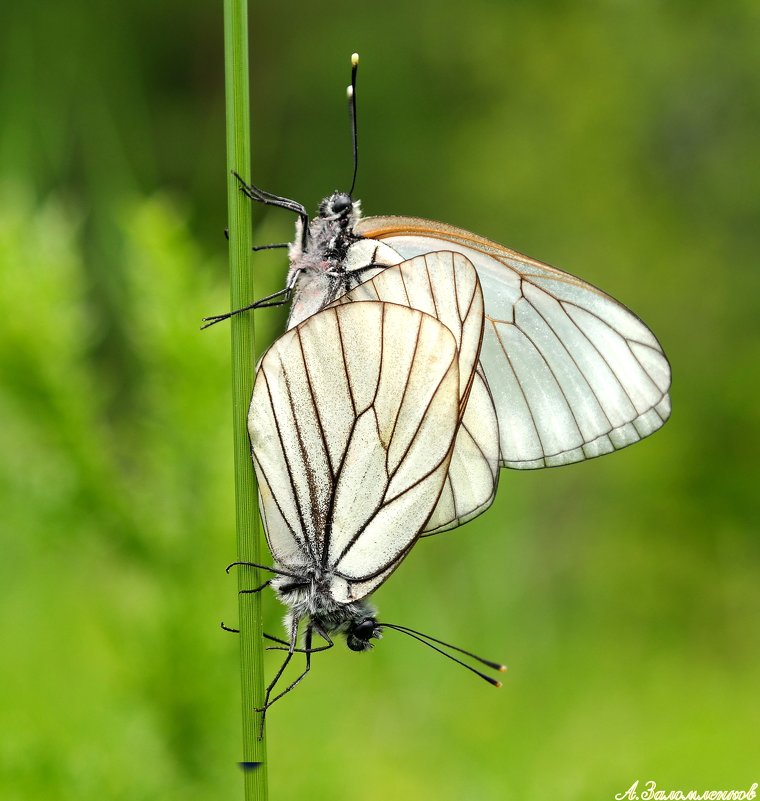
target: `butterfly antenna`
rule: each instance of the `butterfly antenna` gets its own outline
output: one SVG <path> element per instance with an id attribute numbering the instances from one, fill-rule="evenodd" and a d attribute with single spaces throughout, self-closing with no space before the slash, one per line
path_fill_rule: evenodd
<path id="1" fill-rule="evenodd" d="M 353 175 L 351 187 L 349 191 L 349 195 L 353 196 L 358 170 L 358 140 L 357 125 L 356 102 L 356 82 L 359 59 L 358 53 L 353 53 L 351 57 L 352 70 L 351 79 L 351 83 L 347 88 L 350 120 L 352 132 L 353 154 Z"/>
<path id="2" fill-rule="evenodd" d="M 471 653 L 428 636 L 414 630 L 392 624 L 382 623 L 378 623 L 379 626 L 395 630 L 419 641 L 437 652 L 469 670 L 493 686 L 498 687 L 502 686 L 501 682 L 489 676 L 454 656 L 439 648 L 430 641 L 431 640 L 468 655 L 486 665 L 502 672 L 507 669 L 503 665 L 480 658 Z"/>
<path id="3" fill-rule="evenodd" d="M 426 639 L 470 657 L 492 669 L 501 672 L 506 672 L 506 666 L 498 662 L 486 659 L 460 647 L 450 644 L 419 631 L 412 629 L 408 627 L 395 624 L 395 628 L 420 636 Z"/>

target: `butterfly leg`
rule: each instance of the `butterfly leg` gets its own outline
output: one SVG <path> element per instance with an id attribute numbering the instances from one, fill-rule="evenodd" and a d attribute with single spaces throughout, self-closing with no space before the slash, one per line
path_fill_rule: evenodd
<path id="1" fill-rule="evenodd" d="M 332 640 L 327 646 L 311 649 L 313 628 L 310 624 L 306 629 L 305 638 L 305 647 L 302 649 L 296 649 L 288 654 L 278 677 L 284 668 L 293 652 L 305 653 L 305 669 L 296 679 L 275 697 L 269 700 L 269 692 L 267 695 L 267 700 L 264 707 L 260 710 L 262 713 L 262 719 L 260 731 L 260 739 L 263 732 L 264 718 L 267 710 L 277 701 L 294 689 L 306 676 L 309 672 L 311 667 L 311 654 L 322 650 L 326 650 L 333 646 Z"/>
<path id="2" fill-rule="evenodd" d="M 296 618 L 291 621 L 291 635 L 288 644 L 288 652 L 282 664 L 272 680 L 266 689 L 264 701 L 264 705 L 255 711 L 265 712 L 270 704 L 269 700 L 273 690 L 293 656 L 296 649 L 299 619 Z"/>
<path id="3" fill-rule="evenodd" d="M 280 645 L 267 648 L 267 650 L 289 650 L 289 642 L 264 632 L 262 634 L 263 638 L 270 641 L 279 643 Z M 311 653 L 327 650 L 333 647 L 334 643 L 327 637 L 330 644 L 311 649 Z M 240 633 L 240 629 L 229 627 L 222 621 L 219 626 L 223 630 L 232 633 Z M 295 648 L 293 653 L 305 653 L 304 649 Z"/>
<path id="4" fill-rule="evenodd" d="M 292 658 L 296 647 L 298 632 L 299 619 L 295 618 L 291 620 L 291 634 L 289 643 L 288 652 L 279 669 L 272 680 L 266 688 L 263 706 L 255 708 L 255 711 L 261 713 L 261 717 L 259 731 L 259 739 L 262 739 L 265 724 L 266 712 L 273 702 L 270 698 L 275 686 L 281 677 Z"/>
<path id="5" fill-rule="evenodd" d="M 284 242 L 286 243 L 278 243 L 256 246 L 252 246 L 252 251 L 255 252 L 266 250 L 275 249 L 281 249 L 290 247 L 290 243 Z"/>
<path id="6" fill-rule="evenodd" d="M 310 655 L 316 653 L 328 650 L 334 647 L 335 643 L 326 633 L 319 631 L 316 632 L 327 641 L 327 645 L 311 648 L 313 629 L 310 625 L 306 631 L 304 648 L 294 648 L 292 653 L 302 653 L 307 656 L 306 665 L 306 669 L 291 685 L 268 702 L 266 706 L 268 707 L 291 690 L 303 679 L 310 669 Z M 285 646 L 289 646 L 288 642 L 268 634 L 262 635 L 268 640 L 281 643 Z M 290 648 L 280 647 L 271 647 L 266 650 L 290 650 Z"/>
<path id="7" fill-rule="evenodd" d="M 292 291 L 291 287 L 286 287 L 244 307 L 225 313 L 202 318 L 203 325 L 201 327 L 201 331 L 217 323 L 243 312 L 254 309 L 275 306 L 284 305 L 290 301 L 290 296 Z"/>
<path id="8" fill-rule="evenodd" d="M 376 269 L 379 268 L 386 269 L 390 266 L 395 266 L 386 263 L 373 262 L 369 263 L 369 264 L 355 268 L 351 272 L 357 273 Z"/>
<path id="9" fill-rule="evenodd" d="M 239 593 L 242 594 L 252 594 L 257 593 L 261 591 L 270 585 L 273 579 L 269 579 L 256 588 L 240 590 Z M 227 626 L 222 621 L 221 628 L 226 631 L 233 633 L 240 633 L 239 629 L 232 628 Z M 229 567 L 228 570 L 229 573 Z"/>
<path id="10" fill-rule="evenodd" d="M 248 561 L 236 561 L 231 563 L 225 568 L 225 572 L 229 574 L 232 567 L 239 566 L 245 566 L 257 568 L 261 570 L 265 570 L 280 576 L 288 576 L 295 579 L 299 579 L 299 577 L 292 573 L 274 567 Z"/>
<path id="11" fill-rule="evenodd" d="M 306 657 L 306 665 L 304 671 L 285 689 L 267 703 L 266 708 L 268 708 L 274 703 L 295 688 L 305 677 L 309 673 L 311 665 L 311 654 L 327 650 L 334 647 L 334 642 L 327 633 L 319 629 L 315 629 L 312 624 L 308 625 L 305 635 L 305 647 L 302 649 L 295 648 L 293 653 L 303 653 Z M 315 630 L 322 637 L 327 641 L 328 645 L 312 648 L 312 635 Z M 282 642 L 288 644 L 283 641 L 268 635 L 263 635 L 268 639 Z M 271 648 L 270 650 L 283 650 L 285 649 Z"/>
<path id="12" fill-rule="evenodd" d="M 224 314 L 210 316 L 202 318 L 201 331 L 217 323 L 243 312 L 258 308 L 267 308 L 285 305 L 290 302 L 293 290 L 298 276 L 301 271 L 300 269 L 294 271 L 285 287 L 248 305 Z M 278 245 L 262 246 L 259 249 L 282 246 Z M 286 247 L 289 243 L 283 243 Z"/>
<path id="13" fill-rule="evenodd" d="M 331 649 L 335 644 L 333 640 L 324 632 L 315 629 L 316 633 L 326 640 L 327 645 L 310 648 L 307 650 L 312 654 Z M 289 650 L 289 642 L 265 633 L 263 635 L 265 639 L 279 643 L 279 646 L 270 646 L 265 650 Z M 306 648 L 300 649 L 296 648 L 293 653 L 308 653 Z"/>
<path id="14" fill-rule="evenodd" d="M 297 214 L 301 220 L 302 236 L 302 246 L 305 250 L 308 233 L 309 218 L 303 205 L 295 201 L 269 193 L 251 184 L 247 184 L 237 172 L 233 171 L 232 173 L 239 183 L 240 190 L 251 200 L 287 210 Z"/>
<path id="15" fill-rule="evenodd" d="M 299 216 L 303 223 L 304 227 L 308 227 L 309 218 L 304 206 L 296 201 L 270 193 L 246 182 L 237 172 L 233 171 L 232 174 L 237 180 L 239 184 L 239 189 L 250 199 L 265 205 L 269 205 L 293 212 Z"/>
<path id="16" fill-rule="evenodd" d="M 253 594 L 257 593 L 261 591 L 270 585 L 273 579 L 269 579 L 256 588 L 250 589 L 244 589 L 239 591 L 239 594 Z"/>

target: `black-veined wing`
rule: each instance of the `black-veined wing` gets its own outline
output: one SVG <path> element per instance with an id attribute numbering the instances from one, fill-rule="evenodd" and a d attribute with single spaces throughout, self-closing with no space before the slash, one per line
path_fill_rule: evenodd
<path id="1" fill-rule="evenodd" d="M 440 251 L 415 257 L 396 266 L 388 267 L 335 301 L 333 306 L 362 301 L 386 301 L 408 306 L 436 317 L 452 332 L 458 350 L 460 410 L 462 420 L 442 495 L 424 530 L 425 534 L 437 533 L 459 526 L 487 509 L 494 497 L 498 483 L 499 463 L 499 437 L 496 413 L 486 379 L 478 365 L 483 334 L 483 297 L 478 276 L 470 260 L 461 254 L 448 251 Z"/>
<path id="2" fill-rule="evenodd" d="M 421 535 L 428 536 L 446 531 L 464 524 L 488 509 L 495 497 L 499 478 L 499 427 L 494 403 L 481 367 L 479 364 L 475 371 L 467 405 L 457 435 L 451 461 L 441 496 Z"/>
<path id="3" fill-rule="evenodd" d="M 459 384 L 458 353 L 452 332 L 435 318 L 409 307 L 369 301 L 324 309 L 284 334 L 266 353 L 259 364 L 249 415 L 249 426 L 267 541 L 278 566 L 298 573 L 331 574 L 330 593 L 336 602 L 347 603 L 367 595 L 386 578 L 412 546 L 438 501 L 447 473 L 459 420 Z"/>
<path id="4" fill-rule="evenodd" d="M 443 249 L 462 252 L 476 267 L 484 294 L 486 323 L 480 358 L 498 413 L 502 465 L 507 467 L 525 469 L 566 464 L 609 453 L 631 444 L 656 431 L 670 416 L 670 366 L 656 337 L 636 315 L 604 292 L 575 277 L 464 230 L 441 223 L 406 217 L 378 217 L 362 219 L 356 226 L 357 234 L 386 243 L 406 258 Z"/>

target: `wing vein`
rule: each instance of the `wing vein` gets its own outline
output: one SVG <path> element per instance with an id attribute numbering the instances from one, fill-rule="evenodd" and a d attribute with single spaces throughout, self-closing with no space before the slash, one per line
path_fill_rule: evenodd
<path id="1" fill-rule="evenodd" d="M 386 452 L 385 457 L 386 469 L 386 473 L 390 478 L 393 475 L 389 472 L 390 444 L 394 438 L 398 422 L 398 419 L 403 407 L 405 398 L 407 393 L 412 372 L 415 364 L 415 360 L 419 346 L 421 328 L 423 317 L 419 316 L 418 327 L 415 336 L 415 343 L 409 370 L 408 370 L 400 402 L 399 402 L 391 431 L 385 448 Z M 403 455 L 398 464 L 397 468 L 403 460 Z"/>
<path id="2" fill-rule="evenodd" d="M 534 417 L 533 411 L 517 374 L 507 351 L 499 335 L 495 322 L 491 320 L 496 338 L 504 354 L 508 364 L 522 395 L 531 418 L 531 422 L 537 438 L 541 447 L 542 455 L 545 456 L 545 448 Z M 504 323 L 506 325 L 511 323 Z"/>
<path id="3" fill-rule="evenodd" d="M 636 340 L 629 340 L 623 336 L 623 340 L 626 344 L 626 346 L 632 357 L 639 366 L 646 377 L 657 392 L 662 392 L 654 380 L 648 369 L 644 365 L 639 358 L 631 346 L 631 342 L 636 342 Z M 652 349 L 655 353 L 659 353 L 656 349 Z M 636 344 L 642 345 L 642 343 L 638 343 Z"/>
<path id="4" fill-rule="evenodd" d="M 561 337 L 548 318 L 533 304 L 528 301 L 534 310 L 545 323 L 555 336 L 567 355 L 571 360 L 596 400 L 602 413 L 605 417 L 612 431 L 613 425 L 606 412 L 599 398 L 591 385 L 587 376 Z M 539 289 L 538 291 L 544 291 Z"/>
<path id="5" fill-rule="evenodd" d="M 609 361 L 587 334 L 569 314 L 567 314 L 568 319 L 581 334 L 596 352 L 608 368 L 628 400 L 637 417 L 639 416 L 636 406 L 626 388 L 623 384 L 618 374 Z M 605 321 L 601 319 L 598 315 L 592 314 L 610 330 L 614 331 L 617 335 L 623 337 Z M 587 311 L 576 304 L 570 303 L 566 305 L 570 305 L 583 311 Z M 564 308 L 566 301 L 559 301 Z M 594 393 L 598 401 L 601 399 Z"/>
<path id="6" fill-rule="evenodd" d="M 420 416 L 421 423 L 423 421 L 431 405 L 436 398 L 438 392 L 449 371 L 456 360 L 457 354 L 455 350 L 454 357 L 447 368 L 443 373 L 430 397 L 427 402 L 424 411 Z M 415 433 L 407 445 L 398 461 L 396 468 L 391 472 L 388 473 L 390 483 L 400 468 L 420 433 L 421 425 L 417 425 Z M 443 460 L 438 463 L 440 465 Z M 456 438 L 456 431 L 454 436 Z"/>
<path id="7" fill-rule="evenodd" d="M 545 356 L 534 340 L 519 324 L 515 323 L 515 327 L 519 330 L 531 345 L 542 360 L 553 379 L 567 406 L 582 442 L 585 442 L 585 438 L 581 429 L 574 410 L 560 382 Z M 522 300 L 533 308 L 528 299 L 523 295 Z"/>
<path id="8" fill-rule="evenodd" d="M 302 550 L 306 551 L 305 542 L 301 540 L 297 533 L 289 523 L 281 505 L 277 499 L 276 495 L 271 490 L 271 483 L 266 471 L 253 453 L 254 461 L 270 489 L 270 493 L 283 521 L 296 542 L 300 546 Z M 262 505 L 261 511 L 264 518 L 266 518 L 265 509 Z M 265 531 L 268 529 L 265 523 Z"/>
<path id="9" fill-rule="evenodd" d="M 427 277 L 427 281 L 433 306 L 435 312 L 434 316 L 440 320 L 440 314 L 437 305 L 432 279 L 430 274 L 427 256 L 429 254 L 423 254 L 423 260 L 425 267 L 425 272 Z"/>
<path id="10" fill-rule="evenodd" d="M 345 347 L 340 319 L 340 315 L 336 314 L 336 318 L 339 342 L 341 352 L 348 390 L 355 419 L 357 415 L 356 401 L 354 396 L 351 378 L 348 368 Z"/>
<path id="11" fill-rule="evenodd" d="M 333 565 L 337 565 L 346 555 L 355 544 L 368 525 L 381 509 L 389 503 L 407 494 L 432 475 L 441 465 L 449 455 L 449 451 L 426 473 L 413 482 L 399 494 L 390 499 L 384 496 L 382 501 L 376 506 L 372 514 L 368 516 L 367 520 L 353 536 L 336 559 L 333 561 Z M 395 557 L 386 563 L 382 569 L 372 575 L 376 575 L 395 561 L 399 557 Z M 374 576 L 367 576 L 358 578 L 358 580 L 364 580 Z M 418 532 L 414 539 L 419 538 L 421 532 Z M 442 483 L 441 490 L 444 488 Z"/>
<path id="12" fill-rule="evenodd" d="M 306 354 L 304 348 L 300 330 L 297 326 L 295 331 L 303 358 L 305 369 L 305 376 L 315 414 L 316 421 L 320 432 L 327 463 L 329 465 L 331 476 L 334 482 L 335 476 L 335 472 L 332 466 L 332 462 L 330 450 L 328 446 L 326 434 L 321 418 L 319 407 L 316 400 L 309 368 L 306 362 Z"/>
<path id="13" fill-rule="evenodd" d="M 337 494 L 337 490 L 350 446 L 356 427 L 359 417 L 354 417 L 351 427 L 346 439 L 346 445 L 341 456 L 337 470 L 333 478 L 333 482 L 325 518 L 325 523 L 323 539 L 323 548 L 321 556 L 321 562 L 323 566 L 327 563 L 334 519 L 335 507 L 335 502 Z"/>
<path id="14" fill-rule="evenodd" d="M 266 372 L 262 370 L 262 376 L 264 380 L 272 412 L 272 418 L 274 422 L 280 444 L 280 448 L 284 458 L 285 464 L 292 490 L 299 521 L 301 525 L 305 543 L 310 556 L 313 563 L 317 563 L 313 549 L 313 545 L 309 539 L 304 517 L 289 460 L 288 459 L 280 425 L 275 409 L 271 388 Z M 280 363 L 284 374 L 284 366 L 280 358 Z"/>
<path id="15" fill-rule="evenodd" d="M 383 370 L 385 362 L 384 353 L 384 335 L 386 310 L 384 306 L 380 318 L 381 325 L 380 330 L 380 360 L 376 386 L 372 401 L 367 408 L 375 406 L 380 385 L 382 380 Z M 363 412 L 367 410 L 362 410 Z"/>

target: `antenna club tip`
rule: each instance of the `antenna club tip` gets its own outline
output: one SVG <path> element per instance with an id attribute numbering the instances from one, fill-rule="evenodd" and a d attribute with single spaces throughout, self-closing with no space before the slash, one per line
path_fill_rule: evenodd
<path id="1" fill-rule="evenodd" d="M 502 682 L 497 681 L 494 685 L 496 688 L 500 688 L 504 686 L 503 685 Z"/>
<path id="2" fill-rule="evenodd" d="M 358 66 L 359 60 L 359 55 L 357 52 L 353 52 L 351 56 L 351 61 L 352 67 L 354 67 Z"/>
<path id="3" fill-rule="evenodd" d="M 507 670 L 507 666 L 503 665 L 500 665 L 498 668 L 499 672 L 506 672 Z"/>

